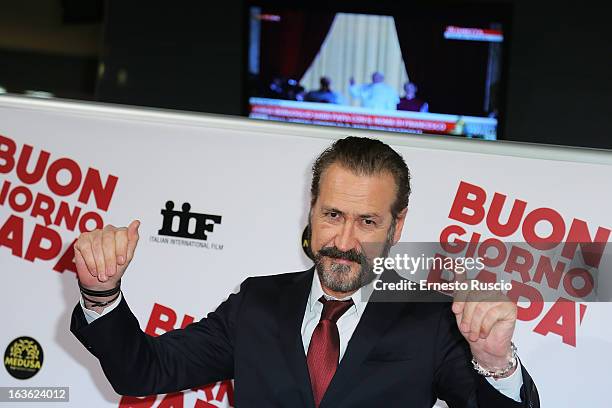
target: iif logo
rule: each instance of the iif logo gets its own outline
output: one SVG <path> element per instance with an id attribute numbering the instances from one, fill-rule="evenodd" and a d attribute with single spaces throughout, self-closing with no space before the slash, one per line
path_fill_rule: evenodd
<path id="1" fill-rule="evenodd" d="M 207 241 L 207 233 L 212 233 L 214 228 L 215 224 L 221 224 L 222 217 L 218 215 L 214 215 L 191 212 L 191 205 L 187 202 L 183 203 L 181 211 L 174 210 L 174 201 L 167 201 L 164 209 L 160 210 L 163 217 L 162 228 L 157 232 L 160 235 Z M 178 219 L 178 227 L 173 229 L 174 219 Z"/>

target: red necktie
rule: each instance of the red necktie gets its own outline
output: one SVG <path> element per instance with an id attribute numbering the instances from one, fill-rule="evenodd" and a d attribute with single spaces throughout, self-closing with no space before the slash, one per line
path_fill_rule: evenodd
<path id="1" fill-rule="evenodd" d="M 336 322 L 353 304 L 352 299 L 346 301 L 328 300 L 322 296 L 319 300 L 323 305 L 323 309 L 320 320 L 315 329 L 312 335 L 307 354 L 307 363 L 316 407 L 318 407 L 328 386 L 335 373 L 339 359 L 339 334 Z"/>

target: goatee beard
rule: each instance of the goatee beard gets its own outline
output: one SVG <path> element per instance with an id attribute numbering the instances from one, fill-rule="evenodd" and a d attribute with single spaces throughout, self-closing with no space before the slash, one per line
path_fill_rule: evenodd
<path id="1" fill-rule="evenodd" d="M 341 251 L 336 246 L 321 248 L 314 256 L 316 270 L 322 285 L 331 290 L 337 292 L 353 292 L 366 285 L 375 279 L 377 275 L 373 270 L 373 265 L 363 252 L 359 252 L 354 249 L 346 251 Z M 386 239 L 381 252 L 380 257 L 387 257 L 391 249 L 393 237 L 395 233 L 395 221 L 389 229 Z M 360 264 L 357 272 L 353 273 L 350 264 L 339 263 L 335 263 L 333 259 L 341 259 L 351 261 Z M 324 257 L 331 258 L 331 265 L 327 269 L 325 265 Z"/>

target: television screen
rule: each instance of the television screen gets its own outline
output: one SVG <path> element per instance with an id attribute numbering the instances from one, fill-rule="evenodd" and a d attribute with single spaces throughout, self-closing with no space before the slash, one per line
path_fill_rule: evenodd
<path id="1" fill-rule="evenodd" d="M 503 99 L 508 22 L 498 9 L 484 6 L 464 8 L 447 6 L 407 7 L 400 11 L 338 10 L 272 5 L 268 2 L 249 4 L 248 82 L 247 89 L 249 117 L 258 119 L 414 133 L 453 135 L 487 139 L 499 139 L 503 109 Z"/>

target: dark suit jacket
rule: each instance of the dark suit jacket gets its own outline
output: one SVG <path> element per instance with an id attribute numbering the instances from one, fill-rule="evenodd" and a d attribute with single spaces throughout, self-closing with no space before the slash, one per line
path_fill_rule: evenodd
<path id="1" fill-rule="evenodd" d="M 175 330 L 156 337 L 146 336 L 123 298 L 116 309 L 88 325 L 80 305 L 76 306 L 72 316 L 71 331 L 99 360 L 106 376 L 118 394 L 139 396 L 178 391 L 225 379 L 235 378 L 235 402 L 237 407 L 314 407 L 306 360 L 300 331 L 314 272 L 312 267 L 309 271 L 270 276 L 249 278 L 242 283 L 240 292 L 232 295 L 205 318 L 181 330 Z M 495 389 L 471 368 L 469 347 L 456 326 L 455 318 L 448 302 L 369 302 L 350 340 L 333 379 L 321 403 L 321 407 L 432 407 L 437 397 L 446 401 L 450 407 L 539 407 L 537 389 L 523 366 L 522 404 L 506 397 Z"/>

